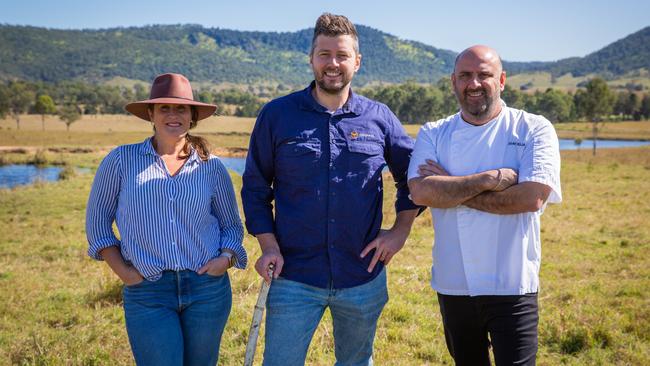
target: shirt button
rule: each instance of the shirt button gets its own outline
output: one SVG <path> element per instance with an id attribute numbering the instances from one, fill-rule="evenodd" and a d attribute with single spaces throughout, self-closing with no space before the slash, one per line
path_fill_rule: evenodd
<path id="1" fill-rule="evenodd" d="M 336 192 L 332 192 L 332 196 L 335 196 L 336 194 Z"/>
<path id="2" fill-rule="evenodd" d="M 330 219 L 330 221 L 331 223 L 335 223 L 335 219 Z"/>

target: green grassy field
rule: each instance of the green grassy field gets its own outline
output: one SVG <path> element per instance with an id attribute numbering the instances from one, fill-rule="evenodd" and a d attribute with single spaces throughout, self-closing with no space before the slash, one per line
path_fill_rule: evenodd
<path id="1" fill-rule="evenodd" d="M 623 122 L 607 122 L 603 124 L 598 136 L 604 139 L 635 140 L 650 140 L 650 121 L 635 122 L 633 121 L 627 121 Z M 557 123 L 554 126 L 559 136 L 563 138 L 580 138 L 584 139 L 592 137 L 592 126 L 590 123 L 578 122 L 572 122 L 570 123 Z"/>
<path id="2" fill-rule="evenodd" d="M 594 159 L 589 151 L 563 151 L 562 183 L 564 203 L 548 207 L 542 219 L 543 260 L 541 273 L 540 312 L 540 345 L 538 365 L 650 365 L 650 228 L 647 223 L 650 216 L 650 148 L 600 150 Z M 64 181 L 0 190 L 0 350 L 0 364 L 49 365 L 132 365 L 121 306 L 121 284 L 104 263 L 92 261 L 85 254 L 87 246 L 84 230 L 85 206 L 93 174 L 81 174 Z M 381 317 L 377 333 L 375 361 L 377 365 L 449 365 L 451 361 L 447 353 L 435 294 L 428 286 L 433 232 L 428 212 L 418 218 L 405 248 L 395 258 L 388 269 L 390 300 Z M 232 271 L 233 309 L 223 338 L 220 365 L 242 365 L 250 319 L 261 281 L 250 266 L 246 271 Z M 42 135 L 44 142 L 31 145 L 19 140 L 13 145 L 6 143 L 11 135 L 27 139 L 41 127 L 38 119 L 36 129 L 15 131 L 0 123 L 0 146 L 100 146 L 139 141 L 147 135 L 147 130 L 124 132 L 124 140 L 108 143 L 111 139 L 101 137 L 92 145 L 85 142 L 103 131 L 77 131 L 79 135 L 68 140 L 64 131 Z M 319 327 L 311 346 L 307 364 L 332 365 L 334 358 L 331 327 L 326 320 Z M 47 151 L 47 160 L 95 168 L 105 152 L 92 150 L 84 153 Z M 223 126 L 223 130 L 207 132 L 225 146 L 242 146 L 239 139 L 247 139 L 247 135 L 232 133 Z M 385 211 L 387 224 L 394 219 L 391 200 L 394 191 L 387 176 Z M 22 153 L 0 153 L 4 161 L 28 161 L 33 159 L 33 150 Z M 254 238 L 247 236 L 244 244 L 252 261 L 260 254 Z M 241 178 L 233 174 L 236 191 L 240 190 Z M 261 336 L 258 348 L 258 365 L 264 341 Z M 240 120 L 222 121 L 238 127 Z"/>

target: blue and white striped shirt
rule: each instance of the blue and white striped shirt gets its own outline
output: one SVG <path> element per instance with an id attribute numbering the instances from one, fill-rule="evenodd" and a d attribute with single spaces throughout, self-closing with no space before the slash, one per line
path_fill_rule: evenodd
<path id="1" fill-rule="evenodd" d="M 247 256 L 242 244 L 243 230 L 232 183 L 225 167 L 216 156 L 212 156 L 206 161 L 202 161 L 194 149 L 176 176 L 170 175 L 162 159 L 155 151 L 150 138 L 141 143 L 120 146 L 110 152 L 98 167 L 87 206 L 86 221 L 86 231 L 89 244 L 88 255 L 94 259 L 101 260 L 100 251 L 108 246 L 118 246 L 125 260 L 130 262 L 148 280 L 157 280 L 164 270 L 197 270 L 211 259 L 219 256 L 222 248 L 228 248 L 236 253 L 237 262 L 236 267 L 243 269 L 247 263 Z M 112 226 L 115 220 L 121 239 L 116 238 Z"/>

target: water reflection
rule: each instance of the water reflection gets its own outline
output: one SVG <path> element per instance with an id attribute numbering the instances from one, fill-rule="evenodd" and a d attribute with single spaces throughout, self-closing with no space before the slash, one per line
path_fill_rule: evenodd
<path id="1" fill-rule="evenodd" d="M 597 149 L 602 148 L 615 148 L 632 147 L 636 147 L 650 145 L 650 141 L 640 141 L 618 140 L 597 140 L 596 145 Z M 581 141 L 581 144 L 576 144 L 574 139 L 559 139 L 560 150 L 568 150 L 587 149 L 592 148 L 593 144 L 593 139 L 585 139 Z"/>
<path id="2" fill-rule="evenodd" d="M 21 185 L 33 184 L 38 181 L 54 181 L 58 180 L 60 172 L 64 169 L 61 167 L 51 167 L 53 166 L 39 167 L 34 165 L 24 164 L 13 164 L 11 165 L 0 166 L 0 188 L 10 188 Z M 87 168 L 78 168 L 75 170 L 79 173 L 85 173 L 91 170 Z"/>

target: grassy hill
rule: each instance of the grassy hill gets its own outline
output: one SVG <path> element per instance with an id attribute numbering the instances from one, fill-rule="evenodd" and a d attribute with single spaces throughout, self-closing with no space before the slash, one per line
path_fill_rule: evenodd
<path id="1" fill-rule="evenodd" d="M 557 77 L 562 75 L 571 74 L 578 77 L 593 74 L 606 78 L 613 78 L 635 72 L 640 69 L 650 70 L 650 25 L 638 31 L 608 45 L 603 48 L 584 57 L 574 57 L 560 60 L 555 62 L 536 63 L 512 63 L 508 65 L 511 72 L 516 73 L 538 71 L 546 71 Z"/>
<path id="2" fill-rule="evenodd" d="M 538 90 L 543 91 L 549 88 L 557 89 L 565 91 L 573 91 L 585 83 L 590 79 L 595 77 L 602 76 L 595 73 L 579 76 L 575 76 L 569 73 L 557 76 L 547 71 L 536 71 L 532 72 L 521 73 L 512 75 L 508 72 L 507 84 L 517 89 L 532 91 Z M 615 90 L 629 89 L 634 90 L 650 90 L 650 73 L 645 69 L 640 69 L 635 71 L 606 79 L 609 87 Z"/>
<path id="3" fill-rule="evenodd" d="M 510 75 L 517 75 L 509 80 L 512 86 L 523 86 L 527 89 L 539 89 L 543 90 L 550 87 L 560 89 L 569 90 L 574 89 L 591 78 L 598 76 L 608 80 L 609 85 L 615 88 L 650 89 L 650 25 L 584 57 L 574 57 L 551 62 L 514 63 L 505 62 L 504 65 Z"/>

